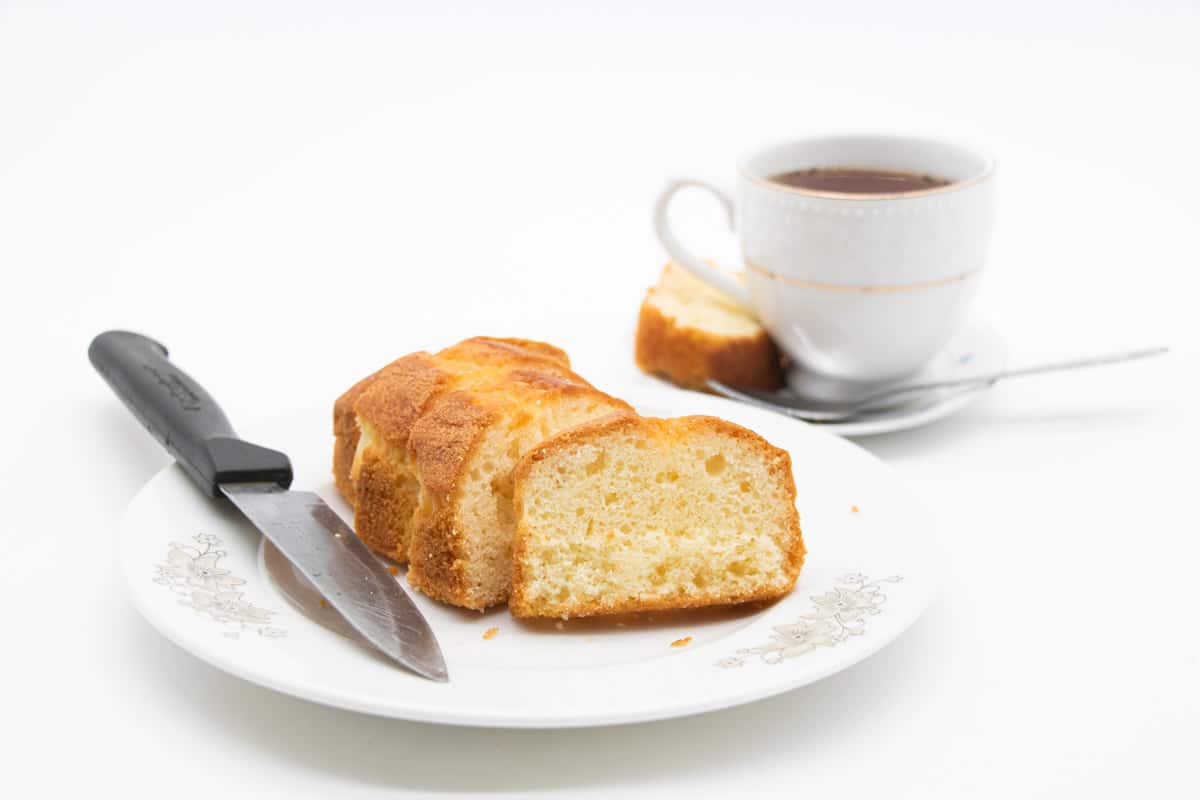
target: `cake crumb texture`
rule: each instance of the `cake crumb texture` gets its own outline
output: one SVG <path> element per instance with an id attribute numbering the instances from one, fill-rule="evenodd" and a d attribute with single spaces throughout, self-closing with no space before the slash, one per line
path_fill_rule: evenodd
<path id="1" fill-rule="evenodd" d="M 514 470 L 515 529 L 511 612 L 518 617 L 568 617 L 739 603 L 777 598 L 793 589 L 804 555 L 789 454 L 746 429 L 715 417 L 649 418 L 626 416 L 576 426 L 546 440 L 528 453 Z"/>

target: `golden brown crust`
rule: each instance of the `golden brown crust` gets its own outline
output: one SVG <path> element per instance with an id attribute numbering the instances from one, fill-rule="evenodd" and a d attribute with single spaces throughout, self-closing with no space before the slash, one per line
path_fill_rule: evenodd
<path id="1" fill-rule="evenodd" d="M 443 397 L 413 427 L 410 445 L 416 473 L 421 477 L 421 507 L 415 519 L 408 551 L 409 565 L 408 582 L 431 597 L 468 608 L 483 608 L 470 594 L 465 575 L 465 554 L 455 512 L 460 480 L 464 465 L 487 429 L 497 419 L 494 411 L 478 403 L 467 392 L 453 392 Z"/>
<path id="2" fill-rule="evenodd" d="M 417 509 L 417 484 L 410 471 L 398 469 L 385 450 L 371 448 L 364 450 L 356 466 L 353 483 L 356 498 L 354 520 L 355 531 L 372 550 L 402 564 L 407 560 L 409 522 Z"/>
<path id="3" fill-rule="evenodd" d="M 444 366 L 464 368 L 494 374 L 522 366 L 570 372 L 570 363 L 566 353 L 553 345 L 526 339 L 485 337 L 472 337 L 439 352 L 435 357 Z"/>
<path id="4" fill-rule="evenodd" d="M 635 361 L 643 371 L 669 380 L 685 388 L 707 391 L 705 383 L 710 378 L 730 385 L 771 391 L 784 385 L 779 352 L 765 330 L 759 329 L 754 335 L 738 337 L 723 335 L 695 327 L 681 325 L 677 319 L 666 314 L 652 299 L 657 288 L 650 288 L 641 306 L 635 341 Z"/>
<path id="5" fill-rule="evenodd" d="M 449 501 L 457 488 L 463 465 L 479 438 L 496 419 L 496 412 L 478 401 L 469 392 L 457 391 L 443 396 L 413 426 L 410 441 L 410 451 L 420 476 L 423 489 L 440 502 Z"/>
<path id="6" fill-rule="evenodd" d="M 567 353 L 556 346 L 544 342 L 519 338 L 473 337 L 455 346 L 469 352 L 483 362 L 509 363 L 513 361 L 542 361 L 570 370 L 570 362 Z"/>
<path id="7" fill-rule="evenodd" d="M 740 593 L 711 592 L 707 595 L 675 598 L 616 598 L 608 602 L 580 603 L 572 606 L 567 614 L 572 617 L 644 611 L 656 611 L 772 600 L 790 593 L 797 579 L 806 553 L 795 503 L 796 491 L 789 452 L 772 445 L 755 432 L 720 418 L 700 415 L 667 420 L 655 418 L 614 415 L 570 428 L 544 441 L 526 454 L 513 470 L 515 508 L 518 525 L 513 544 L 513 589 L 509 599 L 510 612 L 517 617 L 564 617 L 563 609 L 545 606 L 531 600 L 525 593 L 526 577 L 524 568 L 528 539 L 521 525 L 525 501 L 525 481 L 531 469 L 539 462 L 619 432 L 634 432 L 653 439 L 676 434 L 664 430 L 669 426 L 700 431 L 716 432 L 738 439 L 762 453 L 772 477 L 783 487 L 787 500 L 787 515 L 784 548 L 787 558 L 787 586 L 781 590 L 769 588 Z"/>
<path id="8" fill-rule="evenodd" d="M 448 375 L 437 370 L 434 357 L 424 352 L 417 352 L 398 359 L 356 383 L 334 402 L 333 431 L 336 439 L 333 470 L 336 486 L 349 503 L 354 504 L 354 492 L 350 474 L 359 437 L 359 428 L 356 408 L 360 399 L 382 378 L 387 378 L 364 401 L 366 415 L 374 419 L 385 439 L 402 448 L 406 446 L 407 434 L 415 416 Z M 473 337 L 441 353 L 474 358 L 481 364 L 497 364 L 509 357 L 550 364 L 569 369 L 567 353 L 552 345 L 527 339 L 511 338 Z"/>
<path id="9" fill-rule="evenodd" d="M 513 617 L 525 619 L 564 619 L 634 613 L 739 605 L 755 602 L 767 602 L 776 600 L 790 593 L 792 585 L 783 590 L 768 590 L 731 594 L 712 593 L 702 596 L 653 598 L 624 602 L 618 601 L 607 603 L 579 603 L 573 606 L 568 613 L 550 609 L 528 602 L 523 595 L 515 591 L 509 598 L 509 610 Z"/>
<path id="10" fill-rule="evenodd" d="M 407 560 L 413 515 L 416 509 L 418 483 L 407 458 L 409 432 L 427 402 L 446 386 L 450 377 L 437 366 L 433 356 L 419 351 L 399 359 L 380 371 L 354 402 L 355 431 L 359 431 L 367 419 L 372 434 L 371 447 L 357 448 L 352 463 L 349 482 L 353 488 L 356 532 L 365 542 L 379 553 L 402 563 Z"/>
<path id="11" fill-rule="evenodd" d="M 354 487 L 350 475 L 359 438 L 359 429 L 354 408 L 361 395 L 383 374 L 398 362 L 392 363 L 360 380 L 338 398 L 335 402 L 333 412 L 333 431 L 335 438 L 333 465 L 333 473 L 336 487 L 349 504 L 354 505 Z"/>
<path id="12" fill-rule="evenodd" d="M 464 469 L 486 431 L 501 417 L 501 410 L 536 406 L 553 397 L 591 395 L 615 408 L 631 410 L 627 404 L 604 395 L 570 370 L 567 354 L 552 345 L 525 339 L 474 337 L 432 355 L 422 352 L 405 356 L 354 386 L 335 403 L 335 476 L 344 495 L 355 505 L 355 528 L 362 539 L 377 552 L 410 565 L 409 582 L 432 597 L 461 606 L 479 608 L 505 599 L 475 597 L 466 579 L 464 541 L 457 516 L 458 498 Z M 360 429 L 369 426 L 371 437 L 359 448 Z"/>
<path id="13" fill-rule="evenodd" d="M 428 402 L 445 388 L 452 377 L 439 366 L 436 357 L 424 352 L 417 352 L 399 359 L 380 372 L 372 383 L 361 392 L 354 405 L 355 418 L 368 420 L 384 441 L 401 451 L 407 447 L 410 430 Z"/>

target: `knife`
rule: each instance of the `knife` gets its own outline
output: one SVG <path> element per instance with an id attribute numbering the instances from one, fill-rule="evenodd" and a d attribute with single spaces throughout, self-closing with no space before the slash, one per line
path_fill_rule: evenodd
<path id="1" fill-rule="evenodd" d="M 198 487 L 218 502 L 227 497 L 316 588 L 335 610 L 377 650 L 417 674 L 438 682 L 448 682 L 448 671 L 433 632 L 415 604 L 376 556 L 322 499 L 313 493 L 289 490 L 294 475 L 287 455 L 239 439 L 216 401 L 192 378 L 169 362 L 167 348 L 153 340 L 130 331 L 108 331 L 94 338 L 87 352 L 91 363 L 142 424 L 166 448 Z"/>

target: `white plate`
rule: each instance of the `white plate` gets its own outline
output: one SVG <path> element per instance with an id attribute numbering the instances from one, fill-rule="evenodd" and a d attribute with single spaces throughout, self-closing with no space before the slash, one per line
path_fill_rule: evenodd
<path id="1" fill-rule="evenodd" d="M 120 534 L 120 558 L 135 605 L 154 627 L 186 650 L 221 669 L 265 687 L 324 704 L 396 718 L 465 725 L 504 727 L 580 727 L 662 719 L 732 706 L 803 686 L 859 662 L 901 634 L 928 604 L 937 571 L 927 514 L 902 491 L 888 468 L 855 445 L 807 425 L 716 397 L 629 385 L 624 393 L 644 414 L 715 414 L 750 427 L 792 454 L 808 557 L 795 591 L 774 605 L 621 619 L 532 624 L 517 622 L 502 608 L 482 614 L 447 607 L 412 592 L 442 645 L 452 680 L 436 684 L 400 670 L 368 648 L 337 633 L 329 612 L 310 602 L 306 613 L 283 594 L 288 575 L 268 576 L 270 553 L 255 530 L 226 503 L 205 498 L 174 465 L 154 477 L 130 503 Z M 351 517 L 329 480 L 328 409 L 310 409 L 266 423 L 279 436 L 262 442 L 289 451 L 296 469 L 296 487 L 318 490 L 346 519 Z"/>
<path id="2" fill-rule="evenodd" d="M 1007 349 L 1003 339 L 995 329 L 982 323 L 972 323 L 961 329 L 930 363 L 905 383 L 918 383 L 963 378 L 983 373 L 1004 370 L 1007 364 Z M 927 395 L 862 418 L 844 422 L 819 424 L 822 429 L 844 436 L 868 436 L 915 428 L 951 415 L 983 395 L 985 388 L 968 391 L 947 390 L 935 395 Z"/>

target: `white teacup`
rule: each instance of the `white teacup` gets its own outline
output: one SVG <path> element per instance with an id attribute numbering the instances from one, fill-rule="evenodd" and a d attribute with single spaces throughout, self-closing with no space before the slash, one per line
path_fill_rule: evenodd
<path id="1" fill-rule="evenodd" d="M 734 225 L 734 203 L 725 192 L 705 182 L 688 179 L 670 180 L 654 208 L 657 236 L 674 261 L 753 310 L 781 348 L 798 364 L 790 383 L 802 394 L 829 400 L 849 399 L 912 374 L 937 354 L 960 323 L 979 282 L 991 235 L 994 201 L 994 163 L 989 157 L 957 144 L 917 138 L 886 136 L 837 136 L 793 141 L 760 150 L 741 160 L 738 169 L 736 227 L 744 260 L 744 284 L 682 247 L 669 228 L 666 211 L 675 192 L 688 187 L 703 187 L 719 197 Z M 901 193 L 851 194 L 798 188 L 770 181 L 774 175 L 813 168 L 877 169 L 934 176 L 950 182 L 945 186 Z"/>

